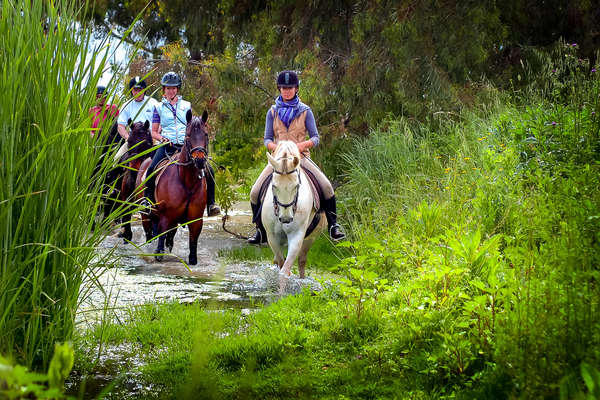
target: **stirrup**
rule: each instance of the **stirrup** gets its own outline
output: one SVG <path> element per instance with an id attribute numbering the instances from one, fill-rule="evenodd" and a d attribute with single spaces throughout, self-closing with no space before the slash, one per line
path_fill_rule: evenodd
<path id="1" fill-rule="evenodd" d="M 220 215 L 221 211 L 220 207 L 216 204 L 213 204 L 208 207 L 207 215 L 210 217 Z"/>
<path id="2" fill-rule="evenodd" d="M 144 197 L 140 202 L 140 206 L 141 206 L 145 209 L 150 210 L 150 211 L 154 209 L 154 206 L 148 198 Z"/>
<path id="3" fill-rule="evenodd" d="M 345 233 L 342 231 L 340 226 L 337 223 L 332 225 L 329 229 L 329 235 L 332 240 L 337 241 L 345 239 L 346 237 Z"/>

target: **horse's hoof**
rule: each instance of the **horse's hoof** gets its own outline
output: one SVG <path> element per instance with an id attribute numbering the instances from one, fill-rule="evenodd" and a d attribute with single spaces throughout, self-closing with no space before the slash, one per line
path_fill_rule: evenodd
<path id="1" fill-rule="evenodd" d="M 190 258 L 189 261 L 189 263 L 187 264 L 192 265 L 196 265 L 197 263 L 197 258 Z"/>
<path id="2" fill-rule="evenodd" d="M 155 256 L 155 260 L 158 262 L 162 262 L 164 258 L 162 255 L 158 255 L 160 256 Z"/>

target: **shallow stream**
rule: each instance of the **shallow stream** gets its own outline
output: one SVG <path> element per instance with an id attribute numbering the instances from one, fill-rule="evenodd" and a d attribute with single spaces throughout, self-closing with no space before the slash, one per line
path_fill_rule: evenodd
<path id="1" fill-rule="evenodd" d="M 110 252 L 117 264 L 109 269 L 97 271 L 100 285 L 89 283 L 82 288 L 82 300 L 77 317 L 78 329 L 86 329 L 100 321 L 103 315 L 123 322 L 126 317 L 128 308 L 135 305 L 169 301 L 188 303 L 200 301 L 210 304 L 210 309 L 238 309 L 243 313 L 253 312 L 257 307 L 277 300 L 280 296 L 299 292 L 305 285 L 319 291 L 321 285 L 312 278 L 302 279 L 292 276 L 287 282 L 284 293 L 280 292 L 280 280 L 278 268 L 274 264 L 253 262 L 231 262 L 219 257 L 219 251 L 248 245 L 244 239 L 237 238 L 223 230 L 221 217 L 205 217 L 203 229 L 198 242 L 198 263 L 194 266 L 186 266 L 181 260 L 187 261 L 189 249 L 188 242 L 188 229 L 179 227 L 175 237 L 173 251 L 158 263 L 152 255 L 156 247 L 156 242 L 143 245 L 145 240 L 140 221 L 134 218 L 132 226 L 134 244 L 126 243 L 118 237 L 119 229 L 104 239 L 98 250 L 99 257 Z M 130 364 L 133 356 L 126 346 L 105 349 L 94 377 L 87 377 L 86 394 L 91 394 L 123 373 L 122 367 L 127 359 Z M 244 203 L 238 203 L 234 208 L 227 223 L 227 228 L 242 235 L 252 233 L 251 212 Z M 129 371 L 117 390 L 123 395 L 124 388 L 132 398 L 148 391 L 152 393 L 152 388 L 139 382 L 139 373 Z M 74 395 L 77 391 L 81 377 L 74 377 L 70 384 Z"/>

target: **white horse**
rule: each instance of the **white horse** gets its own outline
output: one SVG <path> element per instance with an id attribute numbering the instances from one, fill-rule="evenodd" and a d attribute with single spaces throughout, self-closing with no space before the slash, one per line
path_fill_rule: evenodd
<path id="1" fill-rule="evenodd" d="M 318 224 L 309 236 L 305 237 L 305 233 L 317 211 L 314 206 L 314 197 L 308 177 L 300 166 L 300 153 L 296 144 L 291 141 L 281 141 L 278 145 L 273 156 L 267 153 L 268 161 L 274 170 L 272 179 L 264 199 L 261 214 L 262 221 L 266 231 L 268 243 L 272 250 L 281 275 L 286 278 L 290 276 L 292 267 L 297 258 L 300 278 L 304 278 L 307 254 L 314 241 L 326 225 L 326 219 L 323 214 Z M 284 250 L 287 245 L 287 255 L 284 259 Z"/>

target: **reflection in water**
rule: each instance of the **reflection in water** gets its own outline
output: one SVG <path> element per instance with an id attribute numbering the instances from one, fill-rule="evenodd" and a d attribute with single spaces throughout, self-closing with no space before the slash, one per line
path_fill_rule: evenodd
<path id="1" fill-rule="evenodd" d="M 96 272 L 97 282 L 88 282 L 82 289 L 82 296 L 77 318 L 80 328 L 97 322 L 107 307 L 119 317 L 123 310 L 132 305 L 170 301 L 188 302 L 201 301 L 211 305 L 211 309 L 233 308 L 238 309 L 250 309 L 274 301 L 281 295 L 297 293 L 307 286 L 314 290 L 320 290 L 320 286 L 313 278 L 299 279 L 294 277 L 283 279 L 285 291 L 280 293 L 280 275 L 276 266 L 262 263 L 222 263 L 217 256 L 220 250 L 247 245 L 245 241 L 234 237 L 222 230 L 220 217 L 205 217 L 204 227 L 198 242 L 198 265 L 188 267 L 183 261 L 188 260 L 188 229 L 179 227 L 175 237 L 173 250 L 159 264 L 152 256 L 157 242 L 143 244 L 143 231 L 138 219 L 133 224 L 133 244 L 124 244 L 122 239 L 117 237 L 117 231 L 105 239 L 98 250 L 99 257 L 109 253 L 116 258 L 115 267 L 103 268 Z M 255 228 L 251 222 L 251 213 L 242 204 L 238 204 L 228 224 L 229 228 L 239 232 L 251 232 Z"/>
<path id="2" fill-rule="evenodd" d="M 235 238 L 222 230 L 220 217 L 205 218 L 204 228 L 198 241 L 198 265 L 189 267 L 180 260 L 187 260 L 188 251 L 187 228 L 178 229 L 173 250 L 160 264 L 152 256 L 157 242 L 143 245 L 143 231 L 138 220 L 133 223 L 133 241 L 137 246 L 123 243 L 122 239 L 117 237 L 117 232 L 105 239 L 98 250 L 99 257 L 111 253 L 116 257 L 115 267 L 95 270 L 97 283 L 87 282 L 82 289 L 81 303 L 77 315 L 78 328 L 84 329 L 99 322 L 102 317 L 107 315 L 122 322 L 126 321 L 128 307 L 142 304 L 171 301 L 178 301 L 184 303 L 202 301 L 211 309 L 238 309 L 243 313 L 249 313 L 260 306 L 276 300 L 280 297 L 280 275 L 277 266 L 263 263 L 223 263 L 217 257 L 219 250 L 248 245 L 244 240 Z M 153 385 L 140 383 L 142 379 L 139 369 L 143 364 L 139 356 L 129 343 L 105 348 L 93 376 L 84 377 L 75 375 L 68 384 L 70 393 L 77 393 L 85 380 L 86 393 L 93 397 L 110 383 L 118 382 L 113 393 L 120 398 L 132 398 L 147 397 L 156 390 Z M 317 291 L 322 288 L 313 278 L 301 279 L 293 277 L 283 279 L 287 284 L 283 295 L 299 293 L 305 286 Z M 254 228 L 250 221 L 250 211 L 233 212 L 233 230 L 240 232 L 251 232 Z"/>

